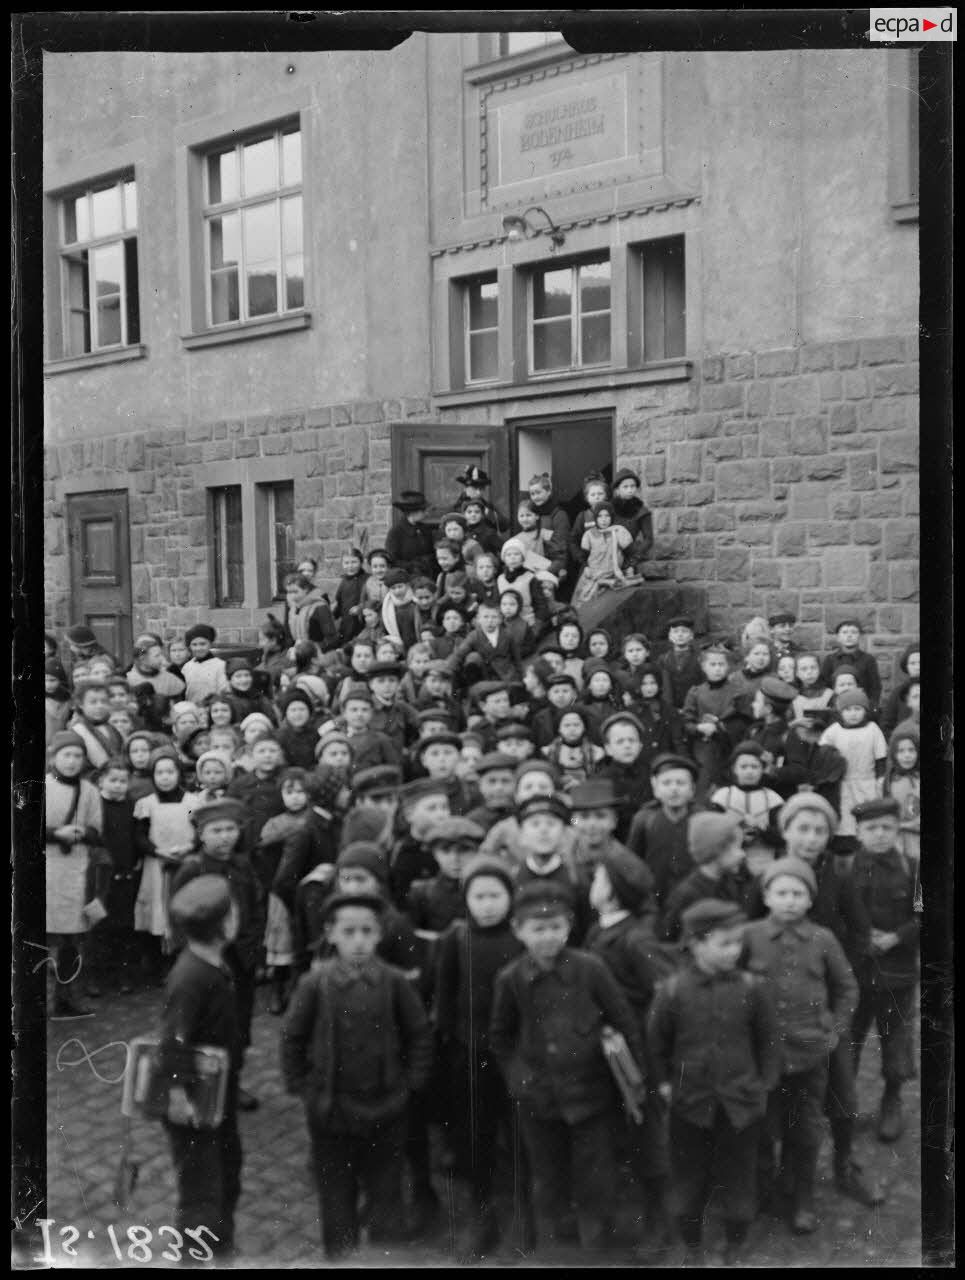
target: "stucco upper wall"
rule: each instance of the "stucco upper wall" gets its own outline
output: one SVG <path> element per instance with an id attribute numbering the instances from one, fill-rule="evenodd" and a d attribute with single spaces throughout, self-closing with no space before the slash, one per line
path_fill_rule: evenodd
<path id="1" fill-rule="evenodd" d="M 115 152 L 134 154 L 138 187 L 141 321 L 147 359 L 61 375 L 47 380 L 48 427 L 70 421 L 71 433 L 103 428 L 108 414 L 112 429 L 183 424 L 186 420 L 293 410 L 311 403 L 424 393 L 429 377 L 424 45 L 416 36 L 394 52 L 179 54 L 104 53 L 48 55 L 45 60 L 45 188 L 50 189 L 69 176 L 96 179 Z M 294 94 L 311 120 L 306 131 L 306 242 L 311 329 L 265 340 L 187 351 L 180 342 L 185 325 L 179 288 L 176 185 L 178 129 L 208 120 L 217 121 L 264 107 L 266 121 Z"/>
<path id="2" fill-rule="evenodd" d="M 917 326 L 918 284 L 917 225 L 897 225 L 891 218 L 888 188 L 888 51 L 824 51 L 703 54 L 702 63 L 705 113 L 702 252 L 705 349 L 709 351 L 794 345 L 882 332 L 913 333 Z"/>

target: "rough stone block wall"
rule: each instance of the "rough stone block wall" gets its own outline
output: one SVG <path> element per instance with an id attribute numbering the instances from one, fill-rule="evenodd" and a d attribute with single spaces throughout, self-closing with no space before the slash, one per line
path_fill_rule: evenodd
<path id="1" fill-rule="evenodd" d="M 790 608 L 799 617 L 802 642 L 826 650 L 836 623 L 846 616 L 857 616 L 866 632 L 866 646 L 880 657 L 884 676 L 892 676 L 892 655 L 919 635 L 919 468 L 917 339 L 890 337 L 808 345 L 774 351 L 725 353 L 704 358 L 687 390 L 634 398 L 617 413 L 618 464 L 640 469 L 655 525 L 654 566 L 674 580 L 705 584 L 714 626 L 735 628 L 751 616 Z"/>
<path id="2" fill-rule="evenodd" d="M 58 631 L 69 625 L 69 567 L 65 540 L 66 504 L 62 494 L 101 489 L 128 489 L 134 630 L 156 630 L 167 637 L 210 616 L 206 508 L 207 465 L 292 455 L 298 555 L 319 560 L 319 584 L 332 591 L 341 575 L 341 554 L 348 545 L 380 546 L 392 522 L 390 422 L 429 416 L 429 402 L 421 399 L 331 405 L 296 413 L 207 422 L 49 447 L 45 454 L 45 589 L 47 626 Z M 267 607 L 219 610 L 219 638 L 226 642 L 253 641 Z"/>
<path id="3" fill-rule="evenodd" d="M 916 338 L 888 337 L 708 356 L 696 364 L 690 381 L 598 392 L 551 406 L 553 412 L 616 402 L 617 465 L 639 468 L 654 519 L 653 571 L 686 586 L 706 588 L 712 630 L 737 630 L 750 616 L 787 608 L 798 614 L 802 642 L 825 651 L 835 624 L 844 616 L 857 615 L 888 679 L 895 655 L 918 635 L 918 374 Z M 330 405 L 297 413 L 200 423 L 67 444 L 47 450 L 45 519 L 48 625 L 59 630 L 69 623 L 63 492 L 121 488 L 129 490 L 134 626 L 170 634 L 209 615 L 205 504 L 206 464 L 292 456 L 298 553 L 320 560 L 319 582 L 334 589 L 346 545 L 380 546 L 393 519 L 390 422 L 405 420 L 481 421 L 480 409 L 435 412 L 428 398 Z M 224 641 L 254 640 L 264 606 L 225 611 L 218 630 Z M 489 406 L 485 412 L 493 423 L 534 413 L 533 401 Z"/>

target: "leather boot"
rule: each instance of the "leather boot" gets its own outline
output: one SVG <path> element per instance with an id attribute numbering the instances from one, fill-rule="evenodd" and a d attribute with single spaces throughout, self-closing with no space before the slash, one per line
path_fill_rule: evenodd
<path id="1" fill-rule="evenodd" d="M 903 1130 L 903 1118 L 899 1084 L 888 1082 L 885 1086 L 881 1104 L 877 1134 L 879 1139 L 883 1142 L 892 1143 L 900 1137 Z"/>
<path id="2" fill-rule="evenodd" d="M 831 1120 L 831 1126 L 834 1149 L 834 1167 L 835 1183 L 838 1191 L 864 1205 L 872 1207 L 882 1203 L 886 1197 L 877 1181 L 870 1181 L 864 1178 L 861 1166 L 853 1159 L 852 1150 L 855 1121 L 850 1117 Z"/>

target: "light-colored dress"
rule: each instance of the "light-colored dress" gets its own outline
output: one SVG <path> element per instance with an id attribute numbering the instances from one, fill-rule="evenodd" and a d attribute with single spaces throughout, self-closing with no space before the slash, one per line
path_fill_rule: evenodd
<path id="1" fill-rule="evenodd" d="M 632 545 L 633 537 L 629 530 L 622 525 L 615 524 L 604 530 L 595 527 L 587 528 L 581 540 L 581 548 L 588 553 L 587 561 L 575 587 L 572 602 L 575 606 L 590 602 L 600 591 L 618 584 L 617 571 L 622 569 L 625 551 Z"/>
<path id="2" fill-rule="evenodd" d="M 67 852 L 59 843 L 49 840 L 45 844 L 46 930 L 48 934 L 70 935 L 85 933 L 90 928 L 83 909 L 87 902 L 87 875 L 90 857 L 90 847 L 84 842 L 74 844 Z M 100 832 L 102 828 L 102 811 L 100 794 L 92 783 L 82 779 L 76 809 L 71 817 L 71 811 L 76 793 L 74 788 L 49 775 L 45 778 L 45 821 L 47 831 L 54 831 L 68 822 Z"/>
<path id="3" fill-rule="evenodd" d="M 845 759 L 847 768 L 841 786 L 841 819 L 838 830 L 840 835 L 855 835 L 857 827 L 853 815 L 854 808 L 862 802 L 877 798 L 881 793 L 881 784 L 875 773 L 876 762 L 887 758 L 887 743 L 879 726 L 875 722 L 867 721 L 857 727 L 846 727 L 840 724 L 832 724 L 822 734 L 818 744 L 834 746 Z"/>
<path id="4" fill-rule="evenodd" d="M 148 835 L 153 847 L 163 854 L 194 846 L 195 831 L 190 815 L 205 802 L 202 793 L 185 792 L 181 800 L 173 803 L 161 803 L 156 792 L 137 800 L 134 811 L 135 820 L 149 819 Z M 159 857 L 145 855 L 140 886 L 134 909 L 134 927 L 136 931 L 149 933 L 157 937 L 164 937 L 167 932 L 167 905 L 170 875 L 165 869 L 169 864 Z"/>
<path id="5" fill-rule="evenodd" d="M 215 657 L 209 657 L 200 662 L 193 658 L 186 661 L 181 670 L 185 686 L 184 699 L 200 706 L 208 696 L 217 693 L 226 693 L 229 688 L 225 660 Z"/>

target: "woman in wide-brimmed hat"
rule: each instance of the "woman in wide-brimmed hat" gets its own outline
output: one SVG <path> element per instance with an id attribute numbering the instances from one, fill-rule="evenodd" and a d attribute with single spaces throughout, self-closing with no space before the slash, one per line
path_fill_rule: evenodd
<path id="1" fill-rule="evenodd" d="M 392 503 L 402 514 L 402 518 L 392 528 L 387 536 L 385 548 L 393 567 L 402 569 L 411 574 L 432 576 L 434 565 L 432 531 L 424 522 L 430 505 L 424 494 L 414 490 L 404 490 Z"/>
<path id="2" fill-rule="evenodd" d="M 463 490 L 454 505 L 457 511 L 464 512 L 470 502 L 480 502 L 483 513 L 482 526 L 497 536 L 505 536 L 509 531 L 511 522 L 487 498 L 484 492 L 490 485 L 490 479 L 487 473 L 475 463 L 467 466 L 454 478 Z"/>

